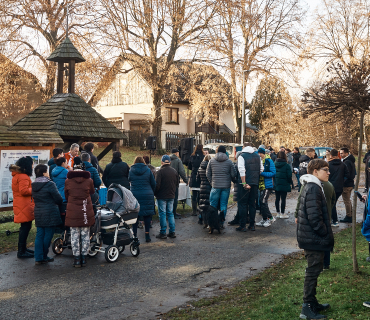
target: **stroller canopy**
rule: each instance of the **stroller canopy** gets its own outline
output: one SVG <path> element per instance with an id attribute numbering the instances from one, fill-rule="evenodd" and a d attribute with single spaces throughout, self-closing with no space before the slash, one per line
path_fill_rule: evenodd
<path id="1" fill-rule="evenodd" d="M 118 184 L 111 184 L 108 190 L 107 195 L 107 201 L 106 206 L 110 209 L 120 214 L 124 214 L 128 212 L 140 212 L 140 206 L 137 200 L 133 195 L 131 191 L 124 187 Z"/>

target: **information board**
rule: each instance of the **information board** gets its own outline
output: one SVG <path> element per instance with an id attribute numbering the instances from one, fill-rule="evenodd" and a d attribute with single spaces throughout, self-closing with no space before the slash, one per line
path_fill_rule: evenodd
<path id="1" fill-rule="evenodd" d="M 9 170 L 9 166 L 16 163 L 16 161 L 22 157 L 29 156 L 34 159 L 34 167 L 39 164 L 43 164 L 47 165 L 50 158 L 50 150 L 21 150 L 22 146 L 19 150 L 1 150 L 0 159 L 0 208 L 12 207 L 13 203 L 12 182 L 12 174 Z M 35 177 L 33 172 L 31 179 L 33 182 Z"/>

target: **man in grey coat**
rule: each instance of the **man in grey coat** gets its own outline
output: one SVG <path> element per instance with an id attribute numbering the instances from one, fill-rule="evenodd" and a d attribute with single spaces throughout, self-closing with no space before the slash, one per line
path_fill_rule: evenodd
<path id="1" fill-rule="evenodd" d="M 226 148 L 223 146 L 219 146 L 216 153 L 215 157 L 210 160 L 206 171 L 206 175 L 212 187 L 210 195 L 210 205 L 214 207 L 214 208 L 218 208 L 220 202 L 220 210 L 223 211 L 226 217 L 229 194 L 230 194 L 231 182 L 236 176 L 236 171 L 233 163 L 226 154 Z"/>
<path id="2" fill-rule="evenodd" d="M 175 169 L 178 174 L 187 185 L 188 181 L 188 177 L 186 175 L 183 163 L 179 157 L 179 150 L 175 148 L 171 150 L 172 154 L 170 156 L 171 162 L 170 166 L 174 169 Z M 178 199 L 179 186 L 177 186 L 175 194 L 175 197 L 173 207 L 173 212 L 175 219 L 180 219 L 181 215 L 176 212 L 177 209 Z"/>

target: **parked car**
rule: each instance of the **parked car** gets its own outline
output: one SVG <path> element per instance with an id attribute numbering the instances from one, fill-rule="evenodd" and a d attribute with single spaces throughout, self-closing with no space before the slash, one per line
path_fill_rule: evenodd
<path id="1" fill-rule="evenodd" d="M 330 147 L 300 147 L 299 149 L 301 154 L 303 155 L 308 148 L 314 148 L 317 155 L 319 159 L 322 159 L 326 157 L 326 150 L 331 150 L 334 148 Z"/>
<path id="2" fill-rule="evenodd" d="M 204 145 L 203 150 L 206 151 L 213 157 L 215 156 L 217 147 L 221 145 L 225 146 L 225 147 L 230 159 L 233 160 L 235 157 L 237 152 L 242 150 L 242 146 L 241 144 L 233 143 L 212 143 Z"/>

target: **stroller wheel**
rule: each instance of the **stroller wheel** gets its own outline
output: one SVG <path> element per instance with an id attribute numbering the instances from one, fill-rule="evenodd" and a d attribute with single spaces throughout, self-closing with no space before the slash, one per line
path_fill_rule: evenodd
<path id="1" fill-rule="evenodd" d="M 119 251 L 118 247 L 114 245 L 111 245 L 107 247 L 105 251 L 105 258 L 107 261 L 108 262 L 114 262 L 118 259 L 119 255 Z"/>
<path id="2" fill-rule="evenodd" d="M 91 246 L 90 244 L 90 248 L 88 254 L 89 257 L 95 257 L 98 253 L 100 251 L 96 250 L 96 246 L 95 245 Z M 91 249 L 94 248 L 93 250 Z"/>
<path id="3" fill-rule="evenodd" d="M 130 246 L 130 251 L 132 255 L 132 256 L 137 257 L 140 253 L 140 249 L 138 245 L 134 243 L 133 242 Z"/>
<path id="4" fill-rule="evenodd" d="M 119 253 L 121 253 L 125 250 L 125 246 L 120 246 L 118 247 Z"/>
<path id="5" fill-rule="evenodd" d="M 63 239 L 59 237 L 60 238 L 56 238 L 53 242 L 52 246 L 52 250 L 54 254 L 58 255 L 62 254 L 63 250 L 64 250 L 63 245 Z"/>

